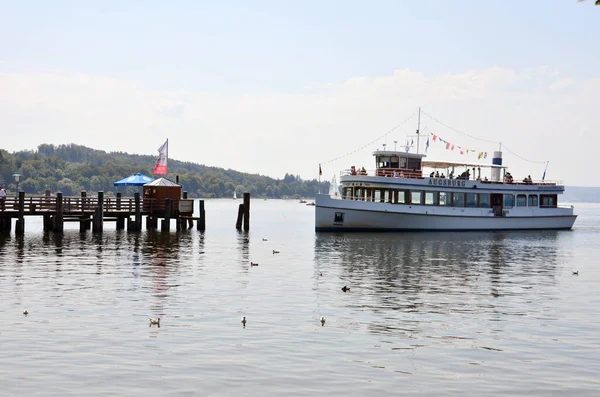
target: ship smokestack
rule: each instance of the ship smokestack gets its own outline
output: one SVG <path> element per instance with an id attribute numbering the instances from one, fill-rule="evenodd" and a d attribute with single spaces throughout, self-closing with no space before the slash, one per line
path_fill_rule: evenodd
<path id="1" fill-rule="evenodd" d="M 493 153 L 492 164 L 495 165 L 501 166 L 502 164 L 502 152 L 500 151 L 494 151 Z M 500 182 L 501 180 L 501 168 L 492 168 L 491 173 L 491 180 L 496 182 Z"/>

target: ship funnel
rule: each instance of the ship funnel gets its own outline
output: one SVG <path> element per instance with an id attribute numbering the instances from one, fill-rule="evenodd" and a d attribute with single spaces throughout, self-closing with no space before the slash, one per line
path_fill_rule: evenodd
<path id="1" fill-rule="evenodd" d="M 493 153 L 492 164 L 495 165 L 501 166 L 502 164 L 502 152 L 500 151 L 494 151 Z M 496 182 L 500 182 L 501 180 L 501 168 L 492 168 L 491 173 L 491 180 Z"/>

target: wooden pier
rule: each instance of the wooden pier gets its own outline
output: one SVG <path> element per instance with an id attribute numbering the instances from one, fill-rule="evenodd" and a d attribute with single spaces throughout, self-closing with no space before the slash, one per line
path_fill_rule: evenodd
<path id="1" fill-rule="evenodd" d="M 140 194 L 136 193 L 134 197 L 123 198 L 119 192 L 115 197 L 105 197 L 103 192 L 98 192 L 97 197 L 88 197 L 86 192 L 82 192 L 79 197 L 64 197 L 60 192 L 53 196 L 26 196 L 24 192 L 19 192 L 19 197 L 7 197 L 0 202 L 0 232 L 10 232 L 12 228 L 12 220 L 16 218 L 15 227 L 15 234 L 24 234 L 25 228 L 25 218 L 33 216 L 43 216 L 43 231 L 63 232 L 65 222 L 79 222 L 80 231 L 92 230 L 94 232 L 103 232 L 104 222 L 116 222 L 116 229 L 126 229 L 130 231 L 142 231 L 142 217 L 146 216 L 146 229 L 157 229 L 159 219 L 161 219 L 161 230 L 166 231 L 170 229 L 171 220 L 175 219 L 177 230 L 193 228 L 193 222 L 197 220 L 197 230 L 205 231 L 205 223 L 204 202 L 200 199 L 200 217 L 194 217 L 194 200 L 187 198 L 187 192 L 183 192 L 183 199 L 170 199 L 140 198 Z"/>

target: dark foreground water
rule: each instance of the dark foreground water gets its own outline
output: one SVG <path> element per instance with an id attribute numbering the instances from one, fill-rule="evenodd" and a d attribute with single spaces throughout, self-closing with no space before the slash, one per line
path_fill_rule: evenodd
<path id="1" fill-rule="evenodd" d="M 136 233 L 115 232 L 111 223 L 100 236 L 68 229 L 63 235 L 41 232 L 41 220 L 27 220 L 25 237 L 0 236 L 0 366 L 0 395 L 47 396 L 207 396 L 305 396 L 317 393 L 330 396 L 423 395 L 434 396 L 541 396 L 556 395 L 597 396 L 600 389 L 600 247 L 600 205 L 578 205 L 576 228 L 569 232 L 370 234 L 314 234 L 314 208 L 292 201 L 253 200 L 250 234 L 239 233 L 234 229 L 238 200 L 207 200 L 207 232 Z M 161 327 L 149 326 L 148 317 L 161 317 Z M 244 329 L 239 319 L 244 315 L 248 321 Z M 325 326 L 318 320 L 325 315 Z"/>

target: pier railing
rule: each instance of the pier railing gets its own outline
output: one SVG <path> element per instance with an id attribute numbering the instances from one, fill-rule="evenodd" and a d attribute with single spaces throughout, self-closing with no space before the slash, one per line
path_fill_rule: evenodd
<path id="1" fill-rule="evenodd" d="M 62 197 L 62 209 L 63 213 L 93 213 L 99 206 L 99 201 L 97 197 Z M 56 211 L 57 205 L 57 198 L 54 196 L 25 196 L 23 212 L 29 214 L 42 214 L 46 212 L 52 212 Z M 103 200 L 103 209 L 105 213 L 113 213 L 117 212 L 126 213 L 135 213 L 135 198 L 111 197 L 105 197 Z M 165 199 L 145 198 L 140 198 L 140 203 L 143 213 L 162 214 L 165 212 Z M 173 213 L 193 213 L 193 200 L 189 199 L 181 199 L 179 200 L 172 200 L 172 209 Z M 19 198 L 9 196 L 0 202 L 0 211 L 19 211 Z"/>

